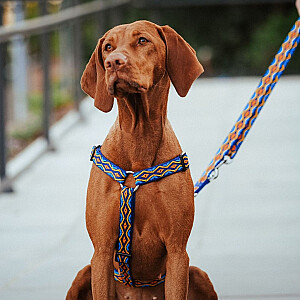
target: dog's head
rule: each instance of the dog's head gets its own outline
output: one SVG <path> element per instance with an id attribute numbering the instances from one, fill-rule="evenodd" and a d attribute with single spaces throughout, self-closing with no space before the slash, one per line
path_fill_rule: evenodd
<path id="1" fill-rule="evenodd" d="M 123 97 L 128 94 L 137 93 L 145 93 L 159 82 L 166 72 L 169 76 L 178 94 L 183 97 L 187 94 L 193 81 L 204 71 L 197 58 L 194 50 L 181 36 L 168 26 L 159 26 L 153 23 L 146 21 L 138 21 L 133 23 L 118 26 L 108 31 L 99 41 L 83 73 L 81 80 L 81 86 L 84 91 L 95 100 L 95 106 L 106 113 L 112 109 L 114 97 Z"/>

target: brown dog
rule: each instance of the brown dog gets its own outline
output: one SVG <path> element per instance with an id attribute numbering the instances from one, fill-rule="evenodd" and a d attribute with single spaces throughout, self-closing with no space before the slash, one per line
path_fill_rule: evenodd
<path id="1" fill-rule="evenodd" d="M 99 40 L 95 50 L 83 74 L 81 81 L 82 89 L 95 100 L 95 106 L 106 113 L 112 109 L 115 96 L 118 104 L 119 114 L 100 150 L 106 157 L 124 170 L 139 171 L 165 162 L 179 155 L 182 150 L 167 118 L 167 105 L 170 79 L 181 97 L 185 96 L 194 80 L 202 73 L 203 69 L 196 57 L 195 52 L 170 26 L 159 26 L 146 21 L 139 21 L 134 23 L 118 26 L 110 30 Z M 189 260 L 186 250 L 186 246 L 193 223 L 194 213 L 194 202 L 193 185 L 189 170 L 171 175 L 160 180 L 142 186 L 136 191 L 135 219 L 133 233 L 131 267 L 133 278 L 146 281 L 156 279 L 166 273 L 165 283 L 152 288 L 137 288 L 127 287 L 114 280 L 113 264 L 118 236 L 120 196 L 120 185 L 93 164 L 88 187 L 86 210 L 86 219 L 87 229 L 95 249 L 91 264 L 78 273 L 67 295 L 67 299 L 170 299 L 217 299 L 212 285 L 204 272 L 194 267 L 189 268 Z M 131 173 L 126 179 L 125 186 L 135 187 L 135 181 Z"/>

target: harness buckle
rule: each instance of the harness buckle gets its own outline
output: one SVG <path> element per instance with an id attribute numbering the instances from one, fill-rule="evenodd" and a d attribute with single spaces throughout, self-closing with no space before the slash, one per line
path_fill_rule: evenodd
<path id="1" fill-rule="evenodd" d="M 92 149 L 92 151 L 90 157 L 90 161 L 93 161 L 93 158 L 97 149 L 102 146 L 99 145 L 98 146 L 94 146 Z"/>
<path id="2" fill-rule="evenodd" d="M 180 154 L 179 156 L 183 170 L 182 168 L 182 171 L 186 171 L 188 169 L 185 164 L 183 156 L 184 155 L 186 154 L 184 153 Z"/>

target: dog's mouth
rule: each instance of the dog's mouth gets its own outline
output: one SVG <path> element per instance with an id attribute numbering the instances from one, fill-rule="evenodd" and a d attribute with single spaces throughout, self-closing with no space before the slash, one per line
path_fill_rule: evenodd
<path id="1" fill-rule="evenodd" d="M 133 80 L 131 80 L 128 78 L 126 78 L 118 76 L 117 72 L 113 72 L 115 73 L 110 74 L 107 81 L 107 87 L 109 94 L 115 96 L 119 93 L 124 93 L 128 94 L 133 93 L 143 93 L 147 91 L 146 87 Z"/>

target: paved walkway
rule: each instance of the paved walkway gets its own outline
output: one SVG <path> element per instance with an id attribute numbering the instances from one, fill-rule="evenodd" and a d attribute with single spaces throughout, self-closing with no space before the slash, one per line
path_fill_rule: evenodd
<path id="1" fill-rule="evenodd" d="M 208 272 L 221 299 L 300 299 L 300 134 L 299 129 L 300 107 L 300 77 L 284 77 L 280 81 L 232 165 L 223 167 L 219 179 L 206 187 L 196 199 L 196 212 L 194 228 L 188 246 L 191 264 L 199 266 Z M 16 193 L 0 195 L 0 300 L 35 299 L 44 300 L 63 299 L 77 271 L 88 263 L 92 255 L 92 248 L 84 225 L 85 196 L 90 167 L 89 154 L 91 146 L 102 142 L 115 118 L 116 110 L 109 114 L 100 113 L 92 107 L 92 102 L 87 102 L 84 106 L 86 122 L 77 124 L 62 138 L 56 141 L 56 152 L 48 153 L 16 180 L 14 186 Z M 233 79 L 203 79 L 196 82 L 186 99 L 179 99 L 173 89 L 170 94 L 169 117 L 184 149 L 189 154 L 193 179 L 198 179 L 230 129 L 258 83 L 259 78 L 237 78 Z"/>

